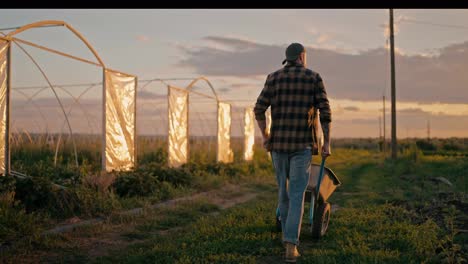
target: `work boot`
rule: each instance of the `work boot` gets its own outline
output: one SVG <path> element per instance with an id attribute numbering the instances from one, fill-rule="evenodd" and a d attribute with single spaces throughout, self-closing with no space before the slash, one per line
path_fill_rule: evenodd
<path id="1" fill-rule="evenodd" d="M 297 261 L 297 257 L 299 257 L 301 256 L 298 251 L 296 245 L 292 243 L 286 242 L 285 245 L 286 248 L 285 261 L 289 263 L 294 263 Z"/>

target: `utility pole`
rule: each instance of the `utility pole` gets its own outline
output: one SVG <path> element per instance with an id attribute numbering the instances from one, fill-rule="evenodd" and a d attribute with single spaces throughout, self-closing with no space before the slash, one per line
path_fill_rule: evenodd
<path id="1" fill-rule="evenodd" d="M 383 146 L 382 129 L 382 120 L 381 116 L 378 117 L 379 125 L 379 142 L 378 140 L 379 145 L 379 149 L 383 154 Z"/>
<path id="2" fill-rule="evenodd" d="M 397 159 L 397 153 L 396 120 L 396 106 L 395 83 L 395 65 L 394 42 L 394 28 L 393 13 L 393 9 L 390 9 L 390 43 L 391 65 L 391 119 L 392 124 L 391 131 L 391 136 L 392 140 L 391 143 L 392 155 L 392 159 Z"/>
<path id="3" fill-rule="evenodd" d="M 379 138 L 381 141 L 382 137 L 382 126 L 381 117 L 379 116 L 378 120 L 379 118 Z"/>
<path id="4" fill-rule="evenodd" d="M 430 128 L 431 130 L 430 125 L 430 120 L 428 117 L 427 124 L 427 140 L 430 141 Z"/>
<path id="5" fill-rule="evenodd" d="M 386 149 L 386 117 L 385 100 L 385 94 L 383 97 L 383 149 L 384 155 L 385 157 Z"/>

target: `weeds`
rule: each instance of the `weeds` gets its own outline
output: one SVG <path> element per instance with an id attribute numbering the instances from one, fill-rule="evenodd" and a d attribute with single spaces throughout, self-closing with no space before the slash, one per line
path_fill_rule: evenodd
<path id="1" fill-rule="evenodd" d="M 106 174 L 99 174 L 99 148 L 88 142 L 79 147 L 86 150 L 80 159 L 80 170 L 69 164 L 74 160 L 64 150 L 59 157 L 57 167 L 52 167 L 53 151 L 33 146 L 17 150 L 18 158 L 12 159 L 15 166 L 35 176 L 24 180 L 0 177 L 1 208 L 0 215 L 0 241 L 8 241 L 27 236 L 39 246 L 47 242 L 34 238 L 44 226 L 68 217 L 78 216 L 84 218 L 96 216 L 108 216 L 123 208 L 137 207 L 197 191 L 203 191 L 219 187 L 226 183 L 249 183 L 253 189 L 269 192 L 254 203 L 230 209 L 215 216 L 206 214 L 220 210 L 207 204 L 195 205 L 164 212 L 159 216 L 148 211 L 135 233 L 129 234 L 129 238 L 142 238 L 144 242 L 117 253 L 116 257 L 100 258 L 98 262 L 196 263 L 201 262 L 234 263 L 274 262 L 281 258 L 282 250 L 280 235 L 274 231 L 274 211 L 276 207 L 276 187 L 265 183 L 274 182 L 272 163 L 266 152 L 256 146 L 254 161 L 246 162 L 237 159 L 231 164 L 214 163 L 214 156 L 205 151 L 195 152 L 188 164 L 176 169 L 166 167 L 167 153 L 161 148 L 152 148 L 158 145 L 164 146 L 165 141 L 145 139 L 140 149 L 139 167 L 135 171 Z M 426 151 L 440 151 L 445 145 L 407 142 L 401 145 L 400 158 L 394 161 L 383 158 L 371 141 L 363 141 L 368 147 L 360 150 L 358 144 L 351 149 L 336 149 L 327 164 L 340 178 L 342 185 L 330 199 L 331 204 L 339 204 L 341 209 L 332 215 L 328 233 L 319 243 L 312 240 L 307 227 L 303 226 L 302 263 L 466 263 L 467 239 L 459 230 L 466 229 L 466 199 L 468 166 L 465 157 L 437 155 Z M 150 233 L 180 226 L 167 237 Z M 437 184 L 432 178 L 445 177 L 452 185 Z M 214 147 L 205 142 L 198 143 L 201 150 Z M 66 185 L 66 189 L 57 189 L 52 182 Z M 464 149 L 453 142 L 459 152 Z"/>

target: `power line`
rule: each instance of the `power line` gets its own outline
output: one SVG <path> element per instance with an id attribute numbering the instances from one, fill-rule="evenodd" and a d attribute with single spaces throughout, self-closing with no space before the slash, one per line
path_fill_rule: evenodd
<path id="1" fill-rule="evenodd" d="M 423 24 L 435 26 L 442 27 L 455 28 L 460 29 L 464 29 L 468 30 L 468 26 L 459 25 L 447 24 L 436 23 L 425 21 L 404 18 L 399 21 L 401 22 L 405 22 L 417 24 Z"/>

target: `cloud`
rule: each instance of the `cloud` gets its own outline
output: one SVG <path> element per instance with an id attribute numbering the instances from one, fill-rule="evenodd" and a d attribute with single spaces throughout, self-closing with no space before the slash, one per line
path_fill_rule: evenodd
<path id="1" fill-rule="evenodd" d="M 252 85 L 252 83 L 234 83 L 230 85 L 232 88 L 250 88 Z"/>
<path id="2" fill-rule="evenodd" d="M 231 91 L 233 89 L 229 87 L 223 87 L 219 88 L 216 90 L 222 93 L 226 93 Z"/>
<path id="3" fill-rule="evenodd" d="M 206 46 L 195 49 L 186 49 L 182 50 L 188 55 L 185 59 L 179 62 L 178 66 L 187 66 L 195 68 L 196 72 L 200 74 L 216 76 L 224 76 L 228 75 L 242 77 L 249 77 L 253 78 L 259 75 L 264 75 L 266 72 L 274 70 L 281 62 L 284 58 L 284 47 L 270 46 L 256 43 L 249 41 L 238 39 L 219 37 L 205 37 L 212 42 L 216 42 L 222 45 L 228 45 L 235 49 L 231 51 L 222 50 Z"/>
<path id="4" fill-rule="evenodd" d="M 249 95 L 253 90 L 256 90 L 264 87 L 251 83 L 233 83 L 226 86 L 220 88 L 216 88 L 216 90 L 222 92 L 226 93 L 228 92 L 241 90 L 246 91 L 247 91 Z"/>
<path id="5" fill-rule="evenodd" d="M 318 34 L 318 30 L 317 29 L 312 27 L 313 28 L 307 28 L 305 31 L 310 34 L 313 35 L 314 35 Z"/>
<path id="6" fill-rule="evenodd" d="M 354 111 L 355 112 L 361 110 L 357 107 L 353 106 L 350 106 L 342 108 L 347 111 Z"/>
<path id="7" fill-rule="evenodd" d="M 148 42 L 150 39 L 150 37 L 145 35 L 138 35 L 137 37 L 136 35 L 136 40 L 140 42 Z"/>
<path id="8" fill-rule="evenodd" d="M 251 48 L 255 48 L 256 44 L 255 42 L 245 39 L 244 39 L 229 37 L 208 36 L 203 38 L 205 40 L 219 45 L 216 47 L 220 47 L 224 49 L 229 50 L 238 51 L 247 50 Z"/>
<path id="9" fill-rule="evenodd" d="M 395 17 L 394 18 L 394 35 L 396 36 L 400 32 L 401 22 L 412 20 L 412 18 L 406 15 L 405 15 L 400 14 Z M 390 28 L 387 19 L 385 23 L 380 25 L 380 26 L 384 28 L 384 33 L 383 33 L 385 38 L 389 38 L 390 32 Z M 388 11 L 386 11 L 386 12 L 388 16 Z"/>
<path id="10" fill-rule="evenodd" d="M 317 42 L 318 44 L 322 44 L 327 42 L 331 39 L 331 35 L 327 34 L 320 34 L 318 38 L 317 37 Z"/>
<path id="11" fill-rule="evenodd" d="M 468 89 L 464 88 L 468 80 L 466 70 L 468 66 L 468 41 L 439 49 L 437 54 L 432 56 L 410 55 L 401 52 L 396 54 L 396 80 L 397 96 L 399 101 L 459 103 L 468 103 Z M 384 88 L 389 92 L 390 81 L 388 60 L 388 52 L 385 47 L 362 51 L 356 54 L 351 54 L 329 49 L 306 47 L 308 51 L 308 59 L 309 67 L 321 74 L 328 93 L 335 98 L 365 101 L 374 100 L 381 97 Z M 242 39 L 210 36 L 204 39 L 230 48 L 224 49 L 217 49 L 206 45 L 189 49 L 182 49 L 185 55 L 183 60 L 179 61 L 177 65 L 192 68 L 200 75 L 246 78 L 256 78 L 263 76 L 260 80 L 264 79 L 267 74 L 282 67 L 281 62 L 284 58 L 284 51 L 287 45 L 269 45 Z"/>
<path id="12" fill-rule="evenodd" d="M 429 115 L 430 113 L 423 110 L 419 108 L 406 108 L 404 109 L 399 110 L 396 112 L 403 114 L 424 114 Z"/>
<path id="13" fill-rule="evenodd" d="M 157 94 L 142 90 L 139 90 L 137 93 L 138 100 L 139 99 L 147 100 L 162 99 L 166 99 L 167 97 L 167 95 L 165 95 Z"/>

